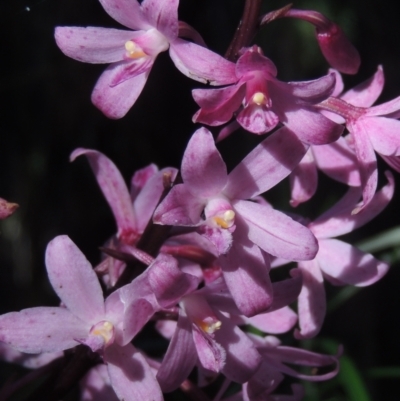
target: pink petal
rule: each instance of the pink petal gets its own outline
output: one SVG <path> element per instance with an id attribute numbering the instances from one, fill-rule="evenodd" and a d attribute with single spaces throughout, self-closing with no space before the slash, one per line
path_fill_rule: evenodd
<path id="1" fill-rule="evenodd" d="M 257 46 L 252 46 L 239 58 L 236 64 L 236 72 L 237 76 L 241 78 L 246 75 L 252 75 L 255 71 L 261 72 L 266 76 L 276 77 L 277 71 L 276 67 L 273 62 L 262 54 L 262 50 Z"/>
<path id="2" fill-rule="evenodd" d="M 250 104 L 240 111 L 240 112 L 236 118 L 238 123 L 246 130 L 255 134 L 263 134 L 269 132 L 276 127 L 279 122 L 279 118 L 272 110 L 268 109 L 263 106 L 255 104 Z"/>
<path id="3" fill-rule="evenodd" d="M 208 334 L 202 331 L 195 326 L 193 326 L 192 332 L 193 336 L 194 344 L 196 348 L 199 361 L 202 367 L 208 371 L 216 373 L 220 373 L 223 368 L 225 364 L 225 358 L 226 356 L 225 351 L 221 345 L 217 342 Z"/>
<path id="4" fill-rule="evenodd" d="M 107 367 L 103 364 L 99 364 L 92 368 L 80 382 L 81 392 L 81 401 L 119 401 L 116 395 L 111 386 Z"/>
<path id="5" fill-rule="evenodd" d="M 308 228 L 296 222 L 288 216 L 271 208 L 253 202 L 245 201 L 237 201 L 233 204 L 236 212 L 243 218 L 248 229 L 248 238 L 262 249 L 271 254 L 289 260 L 309 260 L 314 258 L 318 249 L 318 245 L 314 236 Z"/>
<path id="6" fill-rule="evenodd" d="M 345 196 L 341 199 L 330 209 L 308 226 L 318 238 L 326 238 L 339 236 L 348 233 L 365 224 L 377 216 L 388 204 L 392 198 L 394 193 L 394 180 L 392 174 L 387 171 L 386 176 L 388 180 L 388 184 L 375 194 L 370 203 L 364 208 L 362 213 L 354 214 L 351 213 L 360 197 L 360 189 L 349 189 Z"/>
<path id="7" fill-rule="evenodd" d="M 122 240 L 126 239 L 129 244 L 129 238 L 132 237 L 132 239 L 137 236 L 137 228 L 136 219 L 129 191 L 121 174 L 113 162 L 103 154 L 97 151 L 88 149 L 78 148 L 70 155 L 70 161 L 74 161 L 78 156 L 86 155 L 100 187 L 112 211 L 116 221 L 118 229 L 118 235 Z"/>
<path id="8" fill-rule="evenodd" d="M 105 353 L 104 358 L 108 368 L 111 384 L 119 400 L 130 401 L 147 400 L 158 401 L 163 401 L 163 397 L 159 386 L 152 372 L 150 367 L 143 356 L 130 344 L 123 347 L 114 344 L 105 349 Z"/>
<path id="9" fill-rule="evenodd" d="M 372 117 L 374 118 L 369 118 L 367 123 L 368 125 L 368 130 L 369 138 L 375 151 L 386 156 L 400 156 L 400 121 L 391 118 L 379 117 Z"/>
<path id="10" fill-rule="evenodd" d="M 239 109 L 245 95 L 245 84 L 236 84 L 238 85 L 229 86 L 225 88 L 213 89 L 196 89 L 192 91 L 193 98 L 201 108 L 193 117 L 193 122 L 198 122 L 213 126 L 221 125 L 227 122 L 233 117 L 233 113 Z"/>
<path id="11" fill-rule="evenodd" d="M 183 296 L 195 290 L 198 286 L 200 282 L 199 278 L 182 272 L 178 267 L 178 263 L 176 259 L 169 255 L 160 253 L 155 260 L 149 269 L 148 273 L 149 279 L 149 283 L 156 297 L 159 304 L 164 308 L 168 308 L 173 306 L 178 303 Z"/>
<path id="12" fill-rule="evenodd" d="M 363 204 L 356 209 L 354 209 L 352 213 L 358 213 L 370 202 L 376 190 L 378 177 L 377 174 L 377 163 L 375 153 L 368 134 L 369 128 L 368 123 L 364 119 L 360 119 L 355 122 L 348 124 L 348 128 L 351 133 L 354 140 L 355 151 L 359 162 L 361 178 L 363 190 Z"/>
<path id="13" fill-rule="evenodd" d="M 111 85 L 116 79 L 120 80 L 122 76 L 129 76 L 122 74 L 127 74 L 126 64 L 130 62 L 124 62 L 113 64 L 105 70 L 98 80 L 92 93 L 91 98 L 93 104 L 97 107 L 109 118 L 118 119 L 123 117 L 128 112 L 139 96 L 147 80 L 151 68 L 151 64 L 146 71 L 138 75 L 132 76 L 128 79 L 122 81 L 117 85 Z"/>
<path id="14" fill-rule="evenodd" d="M 280 83 L 282 87 L 284 84 L 287 90 L 289 89 L 292 95 L 314 103 L 318 103 L 326 99 L 330 95 L 334 89 L 335 85 L 335 81 L 336 75 L 332 71 L 325 76 L 314 80 L 299 82 Z M 276 84 L 279 85 L 278 81 Z"/>
<path id="15" fill-rule="evenodd" d="M 92 27 L 56 27 L 55 32 L 55 39 L 58 46 L 65 55 L 79 61 L 91 63 L 112 63 L 124 60 L 126 51 L 124 46 L 126 42 L 132 40 L 141 34 L 141 32 L 126 31 L 108 28 Z"/>
<path id="16" fill-rule="evenodd" d="M 227 181 L 227 173 L 226 166 L 221 156 L 216 147 L 212 134 L 206 128 L 199 128 L 192 136 L 186 148 L 182 161 L 181 172 L 184 183 L 190 193 L 195 196 L 202 198 L 207 198 L 216 195 L 221 192 Z"/>
<path id="17" fill-rule="evenodd" d="M 272 304 L 272 288 L 269 276 L 269 261 L 264 256 L 257 246 L 247 241 L 243 244 L 235 241 L 227 255 L 219 258 L 226 284 L 239 310 L 246 316 L 253 316 L 266 310 Z"/>
<path id="18" fill-rule="evenodd" d="M 195 226 L 201 223 L 201 214 L 205 205 L 205 201 L 200 200 L 189 192 L 185 184 L 179 184 L 174 186 L 165 198 L 156 209 L 153 216 L 153 220 L 155 224 L 177 225 L 186 226 Z"/>
<path id="19" fill-rule="evenodd" d="M 343 131 L 343 127 L 331 121 L 317 111 L 303 107 L 304 108 L 294 108 L 283 113 L 281 112 L 280 117 L 281 121 L 298 136 L 300 140 L 306 143 L 316 145 L 321 145 L 333 142 L 339 138 Z"/>
<path id="20" fill-rule="evenodd" d="M 65 308 L 55 307 L 38 307 L 23 310 L 19 312 L 13 312 L 0 316 L 0 340 L 15 349 L 19 351 L 27 353 L 58 352 L 74 347 L 78 345 L 78 339 L 86 338 L 91 326 L 89 322 L 85 323 Z"/>
<path id="21" fill-rule="evenodd" d="M 372 77 L 344 93 L 340 98 L 344 100 L 352 105 L 359 107 L 370 107 L 377 100 L 381 93 L 383 89 L 384 83 L 384 77 L 383 70 L 382 66 L 378 66 L 376 73 Z"/>
<path id="22" fill-rule="evenodd" d="M 393 119 L 394 118 L 398 118 L 399 117 L 400 105 L 400 96 L 392 100 L 379 105 L 371 107 L 370 108 L 366 110 L 365 115 L 370 116 L 391 115 Z"/>
<path id="23" fill-rule="evenodd" d="M 125 26 L 135 30 L 140 29 L 148 29 L 152 27 L 146 19 L 142 12 L 141 6 L 137 0 L 99 0 L 101 4 L 107 13 L 114 19 L 121 24 Z"/>
<path id="24" fill-rule="evenodd" d="M 192 335 L 192 324 L 187 317 L 183 310 L 180 309 L 178 322 L 176 330 L 167 350 L 167 352 L 159 369 L 157 375 L 157 379 L 164 393 L 175 390 L 188 376 L 196 364 L 197 358 L 197 354 Z"/>
<path id="25" fill-rule="evenodd" d="M 343 283 L 362 287 L 370 285 L 374 283 L 384 276 L 389 269 L 389 265 L 376 259 L 370 254 L 365 253 L 347 243 L 334 239 L 325 239 L 320 241 L 320 250 L 318 254 L 318 260 L 322 271 L 331 277 Z"/>
<path id="26" fill-rule="evenodd" d="M 327 175 L 335 180 L 351 186 L 361 186 L 361 181 L 357 159 L 353 150 L 348 145 L 346 141 L 343 137 L 339 137 L 338 140 L 330 144 L 317 146 L 313 146 L 312 149 L 315 161 L 319 169 Z"/>
<path id="27" fill-rule="evenodd" d="M 158 172 L 152 177 L 149 180 L 137 196 L 133 204 L 133 208 L 137 221 L 137 229 L 139 233 L 143 233 L 148 223 L 153 215 L 154 211 L 160 200 L 162 194 L 165 189 L 164 182 L 164 178 L 166 174 L 170 178 L 172 182 L 175 180 L 178 170 L 173 168 L 165 168 Z"/>
<path id="28" fill-rule="evenodd" d="M 235 64 L 227 60 L 215 53 L 194 43 L 183 40 L 178 38 L 170 44 L 170 56 L 175 65 L 182 73 L 190 78 L 200 82 L 207 83 L 214 85 L 226 85 L 234 83 L 237 81 L 235 73 Z"/>
<path id="29" fill-rule="evenodd" d="M 317 258 L 312 261 L 303 262 L 299 263 L 299 268 L 301 269 L 303 278 L 303 286 L 298 299 L 298 310 L 300 331 L 296 330 L 294 336 L 298 339 L 312 338 L 319 333 L 326 313 L 326 300 L 323 277 L 318 262 Z"/>
<path id="30" fill-rule="evenodd" d="M 272 283 L 273 293 L 273 301 L 268 311 L 271 312 L 282 308 L 296 301 L 301 291 L 303 278 L 301 273 L 299 269 L 293 269 L 289 271 L 292 278 Z"/>
<path id="31" fill-rule="evenodd" d="M 280 371 L 285 374 L 308 381 L 324 381 L 336 376 L 339 370 L 339 361 L 337 356 L 324 355 L 305 350 L 292 347 L 282 346 L 273 347 L 272 346 L 262 348 L 260 351 L 265 359 L 264 359 L 272 368 Z M 295 365 L 315 367 L 320 367 L 334 365 L 333 369 L 329 372 L 324 374 L 310 375 L 300 373 L 284 364 L 285 363 Z"/>
<path id="32" fill-rule="evenodd" d="M 305 154 L 307 147 L 299 141 L 295 134 L 288 129 L 283 127 L 272 134 L 252 150 L 234 169 L 228 176 L 228 182 L 223 192 L 231 199 L 245 199 L 252 198 L 268 190 L 289 175 Z"/>
<path id="33" fill-rule="evenodd" d="M 226 351 L 226 362 L 221 372 L 229 379 L 238 383 L 243 383 L 249 380 L 257 370 L 261 362 L 261 356 L 248 336 L 248 335 L 243 332 L 229 319 L 221 314 L 218 314 L 218 318 L 222 323 L 220 328 L 215 334 L 215 340 L 219 342 Z"/>
<path id="34" fill-rule="evenodd" d="M 179 0 L 144 0 L 141 5 L 143 13 L 150 25 L 151 25 L 159 31 L 164 35 L 170 40 L 176 39 L 178 35 L 178 10 Z"/>
<path id="35" fill-rule="evenodd" d="M 297 316 L 295 312 L 288 307 L 284 307 L 275 311 L 261 314 L 248 318 L 247 319 L 247 323 L 266 333 L 275 334 L 281 334 L 286 332 L 293 328 L 297 321 Z"/>
<path id="36" fill-rule="evenodd" d="M 103 318 L 105 313 L 103 295 L 101 287 L 98 278 L 91 265 L 83 254 L 68 236 L 63 235 L 55 238 L 49 243 L 46 250 L 45 259 L 49 279 L 55 291 L 70 312 L 85 322 L 94 324 Z"/>
<path id="37" fill-rule="evenodd" d="M 131 191 L 131 197 L 133 203 L 140 192 L 144 187 L 149 180 L 159 171 L 158 167 L 154 164 L 151 164 L 147 166 L 136 171 L 135 172 L 131 179 L 130 185 Z"/>
<path id="38" fill-rule="evenodd" d="M 355 47 L 349 41 L 340 27 L 332 21 L 327 27 L 328 29 L 321 30 L 317 28 L 316 31 L 317 41 L 324 56 L 331 66 L 343 73 L 350 74 L 356 74 L 359 68 L 361 62 L 359 54 Z"/>
<path id="39" fill-rule="evenodd" d="M 53 352 L 46 352 L 38 354 L 29 354 L 22 352 L 18 351 L 5 343 L 0 342 L 0 357 L 2 361 L 8 362 L 19 365 L 28 369 L 37 369 L 46 365 L 56 359 L 63 357 L 63 351 Z"/>
<path id="40" fill-rule="evenodd" d="M 339 95 L 343 92 L 344 88 L 344 83 L 341 74 L 337 70 L 330 68 L 328 71 L 331 73 L 335 74 L 335 87 L 331 95 L 333 97 L 339 97 Z"/>
<path id="41" fill-rule="evenodd" d="M 317 172 L 311 149 L 305 154 L 305 155 L 296 168 L 295 168 L 290 176 L 291 192 L 291 198 L 290 203 L 292 207 L 296 207 L 301 203 L 308 201 L 315 194 L 317 187 L 317 181 L 318 179 Z"/>

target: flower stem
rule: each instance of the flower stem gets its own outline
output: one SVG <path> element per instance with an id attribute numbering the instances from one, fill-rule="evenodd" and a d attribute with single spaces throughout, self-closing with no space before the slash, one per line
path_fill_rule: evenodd
<path id="1" fill-rule="evenodd" d="M 242 17 L 240 21 L 234 36 L 225 54 L 225 58 L 231 61 L 235 61 L 239 55 L 239 51 L 244 47 L 248 46 L 256 33 L 260 23 L 261 0 L 246 0 Z"/>

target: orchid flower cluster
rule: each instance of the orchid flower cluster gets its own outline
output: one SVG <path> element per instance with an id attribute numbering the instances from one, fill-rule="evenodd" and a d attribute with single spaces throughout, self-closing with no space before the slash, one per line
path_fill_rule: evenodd
<path id="1" fill-rule="evenodd" d="M 395 170 L 400 172 L 400 98 L 374 106 L 384 86 L 384 74 L 381 65 L 370 79 L 346 91 L 340 73 L 355 74 L 360 66 L 360 56 L 339 27 L 317 11 L 297 10 L 290 6 L 253 18 L 253 27 L 258 29 L 279 18 L 297 18 L 313 24 L 320 49 L 332 68 L 325 76 L 311 81 L 281 82 L 276 67 L 257 44 L 243 43 L 227 59 L 207 48 L 198 31 L 178 19 L 179 0 L 99 0 L 105 11 L 127 30 L 93 27 L 56 27 L 55 40 L 63 53 L 81 62 L 110 64 L 98 79 L 91 100 L 106 116 L 116 119 L 124 117 L 139 96 L 159 53 L 168 51 L 174 65 L 187 77 L 216 87 L 193 89 L 193 98 L 199 107 L 192 121 L 203 125 L 190 137 L 179 168 L 158 168 L 154 163 L 134 172 L 129 189 L 115 164 L 105 155 L 93 149 L 78 148 L 71 153 L 71 161 L 85 155 L 115 219 L 117 230 L 102 248 L 102 262 L 93 267 L 68 235 L 57 236 L 47 246 L 45 262 L 50 283 L 61 301 L 59 307 L 37 307 L 0 315 L 0 355 L 4 359 L 44 373 L 49 365 L 65 376 L 72 365 L 77 372 L 68 386 L 81 382 L 81 400 L 162 401 L 164 394 L 180 389 L 194 399 L 270 401 L 304 399 L 302 385 L 292 384 L 292 394 L 282 395 L 280 386 L 286 376 L 318 382 L 334 377 L 339 370 L 340 349 L 332 356 L 286 345 L 276 335 L 292 332 L 296 340 L 313 338 L 320 332 L 326 312 L 325 280 L 335 285 L 369 286 L 387 274 L 389 265 L 337 238 L 373 220 L 389 204 L 395 188 L 392 173 L 385 171 L 386 181 L 378 184 L 377 153 Z M 345 195 L 314 221 L 275 209 L 263 195 L 287 177 L 290 181 L 292 208 L 311 199 L 316 192 L 318 171 L 349 187 Z M 265 137 L 230 173 L 216 145 L 239 129 Z M 151 357 L 135 345 L 135 337 L 151 325 L 168 344 L 162 355 Z M 0 198 L 0 218 L 6 218 L 18 207 Z M 211 383 L 219 383 L 217 392 L 208 398 L 202 389 Z M 55 399 L 61 398 L 62 379 L 53 383 Z M 271 280 L 271 271 L 281 270 L 281 281 Z M 219 127 L 215 136 L 206 127 Z"/>

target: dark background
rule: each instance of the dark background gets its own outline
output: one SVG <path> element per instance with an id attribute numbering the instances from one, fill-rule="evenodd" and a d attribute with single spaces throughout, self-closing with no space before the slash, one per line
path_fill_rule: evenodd
<path id="1" fill-rule="evenodd" d="M 115 231 L 112 215 L 98 188 L 87 162 L 83 157 L 70 165 L 68 155 L 77 147 L 93 148 L 103 152 L 115 162 L 127 180 L 135 170 L 152 162 L 162 167 L 169 165 L 179 167 L 181 155 L 195 127 L 190 120 L 197 108 L 191 97 L 190 89 L 202 86 L 176 71 L 166 52 L 158 57 L 144 90 L 136 104 L 126 117 L 117 121 L 107 119 L 90 102 L 91 90 L 105 66 L 80 63 L 64 56 L 57 47 L 53 37 L 54 27 L 60 25 L 121 27 L 104 12 L 98 0 L 0 0 L 0 41 L 1 63 L 0 86 L 0 196 L 21 205 L 15 215 L 0 224 L 0 313 L 41 305 L 56 305 L 57 301 L 47 281 L 43 260 L 45 246 L 55 235 L 68 234 L 95 265 L 99 259 L 98 247 Z M 329 316 L 321 336 L 332 338 L 345 345 L 346 354 L 352 358 L 364 379 L 372 400 L 399 400 L 396 391 L 398 378 L 373 379 L 368 374 L 372 368 L 383 366 L 400 366 L 399 323 L 400 280 L 399 265 L 397 261 L 387 276 L 379 283 L 358 293 Z M 385 101 L 400 95 L 400 26 L 394 3 L 387 0 L 333 0 L 296 1 L 294 7 L 319 10 L 341 25 L 361 53 L 362 65 L 358 75 L 344 78 L 349 87 L 373 75 L 378 64 L 383 64 L 387 84 L 379 101 Z M 320 53 L 313 35 L 313 29 L 306 23 L 288 19 L 273 22 L 258 35 L 257 42 L 277 65 L 281 81 L 315 79 L 326 73 L 328 66 Z M 223 54 L 229 44 L 241 15 L 243 0 L 181 0 L 178 17 L 198 29 L 211 49 Z M 355 242 L 399 224 L 399 193 L 377 222 L 373 222 L 346 238 Z M 219 147 L 231 168 L 259 141 L 254 136 L 239 131 Z M 343 187 L 321 176 L 320 186 L 316 198 L 298 210 L 312 218 L 344 191 Z M 288 183 L 284 182 L 267 197 L 278 208 L 288 211 Z M 264 12 L 284 6 L 286 2 L 263 0 Z M 4 378 L 12 368 L 6 364 L 1 371 Z M 328 291 L 333 297 L 338 291 L 328 287 Z"/>

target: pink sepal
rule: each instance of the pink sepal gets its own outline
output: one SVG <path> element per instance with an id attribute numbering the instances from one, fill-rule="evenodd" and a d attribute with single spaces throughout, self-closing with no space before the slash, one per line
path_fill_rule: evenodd
<path id="1" fill-rule="evenodd" d="M 138 351 L 130 344 L 123 347 L 114 344 L 105 349 L 105 353 L 104 357 L 109 373 L 111 384 L 119 400 L 131 401 L 144 400 L 163 401 L 161 390 L 148 364 L 142 354 Z"/>
<path id="2" fill-rule="evenodd" d="M 136 76 L 132 76 L 115 86 L 111 86 L 111 83 L 115 81 L 116 78 L 120 79 L 121 74 L 127 74 L 126 68 L 128 63 L 124 61 L 120 63 L 110 65 L 103 73 L 98 80 L 92 93 L 91 98 L 93 104 L 97 107 L 109 118 L 118 119 L 124 116 L 135 102 L 140 94 L 147 80 L 151 65 L 148 65 L 148 69 L 144 72 Z"/>
<path id="3" fill-rule="evenodd" d="M 234 83 L 237 81 L 235 73 L 235 64 L 227 60 L 210 50 L 191 42 L 188 42 L 178 38 L 170 44 L 170 56 L 175 65 L 182 73 L 190 78 L 200 82 L 207 83 L 213 85 L 226 85 Z"/>
<path id="4" fill-rule="evenodd" d="M 298 299 L 298 313 L 300 330 L 296 330 L 294 334 L 296 339 L 302 339 L 311 338 L 318 334 L 321 328 L 326 312 L 326 299 L 322 273 L 319 266 L 318 260 L 317 258 L 311 261 L 306 261 L 299 263 L 299 268 L 301 269 L 303 278 L 303 286 Z"/>
<path id="5" fill-rule="evenodd" d="M 188 376 L 195 365 L 197 360 L 197 354 L 192 335 L 192 324 L 187 317 L 184 311 L 180 308 L 178 323 L 176 329 L 163 360 L 157 374 L 157 379 L 164 393 L 175 390 Z"/>
<path id="6" fill-rule="evenodd" d="M 49 243 L 46 250 L 45 259 L 49 279 L 55 291 L 63 303 L 72 314 L 83 321 L 94 324 L 103 319 L 105 311 L 104 306 L 104 300 L 102 290 L 96 274 L 91 265 L 84 255 L 68 236 L 64 235 L 55 238 Z"/>
<path id="7" fill-rule="evenodd" d="M 112 211 L 118 227 L 118 237 L 124 242 L 129 242 L 137 237 L 138 233 L 136 221 L 136 217 L 133 210 L 131 198 L 125 182 L 121 174 L 113 162 L 106 156 L 98 151 L 82 148 L 78 148 L 71 153 L 70 158 L 71 162 L 81 155 L 86 155 L 100 188 Z"/>

